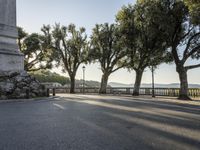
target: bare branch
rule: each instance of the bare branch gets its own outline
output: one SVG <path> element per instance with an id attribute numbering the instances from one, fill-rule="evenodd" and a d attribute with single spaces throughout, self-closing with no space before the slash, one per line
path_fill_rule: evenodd
<path id="1" fill-rule="evenodd" d="M 194 69 L 200 67 L 200 64 L 195 65 L 187 66 L 186 65 L 185 69 L 190 70 L 190 69 Z"/>
<path id="2" fill-rule="evenodd" d="M 189 52 L 185 58 L 186 59 L 187 59 L 192 55 L 197 52 L 200 48 L 200 45 L 198 45 L 198 46 L 194 48 Z"/>
<path id="3" fill-rule="evenodd" d="M 195 37 L 200 35 L 200 32 L 197 33 L 190 37 L 187 43 L 187 45 L 184 51 L 183 59 L 184 63 L 187 59 L 189 57 L 194 53 L 196 52 L 199 46 L 198 45 L 196 50 L 196 48 L 192 48 L 194 49 L 189 52 L 188 51 L 190 47 L 192 41 Z"/>

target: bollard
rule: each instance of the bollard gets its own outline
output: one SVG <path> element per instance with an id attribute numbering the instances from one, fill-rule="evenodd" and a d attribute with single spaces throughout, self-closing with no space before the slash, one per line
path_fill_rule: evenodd
<path id="1" fill-rule="evenodd" d="M 46 94 L 48 98 L 50 96 L 49 92 L 49 88 L 47 88 L 47 93 Z"/>
<path id="2" fill-rule="evenodd" d="M 30 97 L 30 90 L 28 89 L 26 89 L 26 99 L 29 99 Z"/>
<path id="3" fill-rule="evenodd" d="M 56 94 L 55 92 L 55 88 L 53 88 L 53 96 L 57 95 Z"/>

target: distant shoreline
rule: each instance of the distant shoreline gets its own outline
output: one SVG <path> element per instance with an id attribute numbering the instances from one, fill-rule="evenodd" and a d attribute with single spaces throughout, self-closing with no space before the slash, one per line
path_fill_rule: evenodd
<path id="1" fill-rule="evenodd" d="M 171 83 L 169 84 L 155 84 L 155 88 L 179 88 L 180 86 L 180 84 L 178 83 Z M 107 84 L 110 85 L 112 87 L 134 87 L 134 84 L 126 84 L 114 82 L 111 82 Z M 142 85 L 141 83 L 141 88 L 151 88 L 152 86 L 152 84 L 150 83 L 143 83 Z M 200 84 L 189 84 L 189 88 L 200 88 Z"/>

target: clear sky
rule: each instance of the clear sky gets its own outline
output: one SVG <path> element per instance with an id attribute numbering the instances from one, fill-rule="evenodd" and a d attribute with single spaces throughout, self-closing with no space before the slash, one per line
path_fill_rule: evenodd
<path id="1" fill-rule="evenodd" d="M 136 0 L 17 0 L 17 24 L 22 27 L 28 32 L 39 32 L 43 24 L 48 24 L 53 25 L 56 23 L 60 23 L 63 25 L 68 25 L 69 23 L 73 23 L 80 27 L 82 26 L 86 28 L 88 34 L 91 34 L 91 30 L 96 23 L 103 23 L 107 22 L 112 23 L 115 21 L 115 16 L 118 11 L 123 5 L 127 5 L 129 3 L 135 3 Z M 179 82 L 177 74 L 175 70 L 175 66 L 173 65 L 160 65 L 155 74 L 155 83 L 175 83 Z M 134 71 L 128 72 L 125 68 L 112 74 L 109 79 L 109 82 L 134 83 L 135 75 Z M 86 79 L 100 81 L 102 73 L 98 64 L 94 64 L 92 65 L 86 66 Z M 189 83 L 200 84 L 200 68 L 197 68 L 188 72 L 188 77 Z M 144 83 L 151 83 L 151 74 L 149 70 L 150 69 L 146 69 L 142 81 Z M 81 80 L 82 76 L 82 66 L 80 66 L 76 78 Z M 60 74 L 62 72 L 58 69 L 52 69 Z M 189 61 L 188 63 L 193 63 Z"/>

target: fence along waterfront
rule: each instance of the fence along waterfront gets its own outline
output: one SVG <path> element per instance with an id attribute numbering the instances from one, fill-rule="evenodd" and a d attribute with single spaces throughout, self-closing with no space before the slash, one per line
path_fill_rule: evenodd
<path id="1" fill-rule="evenodd" d="M 155 88 L 155 95 L 158 96 L 163 96 L 178 97 L 179 93 L 179 88 Z M 122 94 L 131 95 L 133 91 L 133 88 L 127 87 L 108 87 L 107 90 L 107 94 Z M 49 87 L 51 93 L 53 89 L 55 89 L 55 93 L 69 93 L 70 89 L 71 88 L 65 87 Z M 189 96 L 192 97 L 200 97 L 200 88 L 189 88 Z M 139 90 L 140 95 L 152 95 L 152 88 L 140 88 L 140 92 Z M 98 87 L 85 87 L 84 92 L 85 93 L 98 93 L 99 89 Z M 83 87 L 77 87 L 76 89 L 75 87 L 75 92 L 78 93 L 83 93 Z"/>

